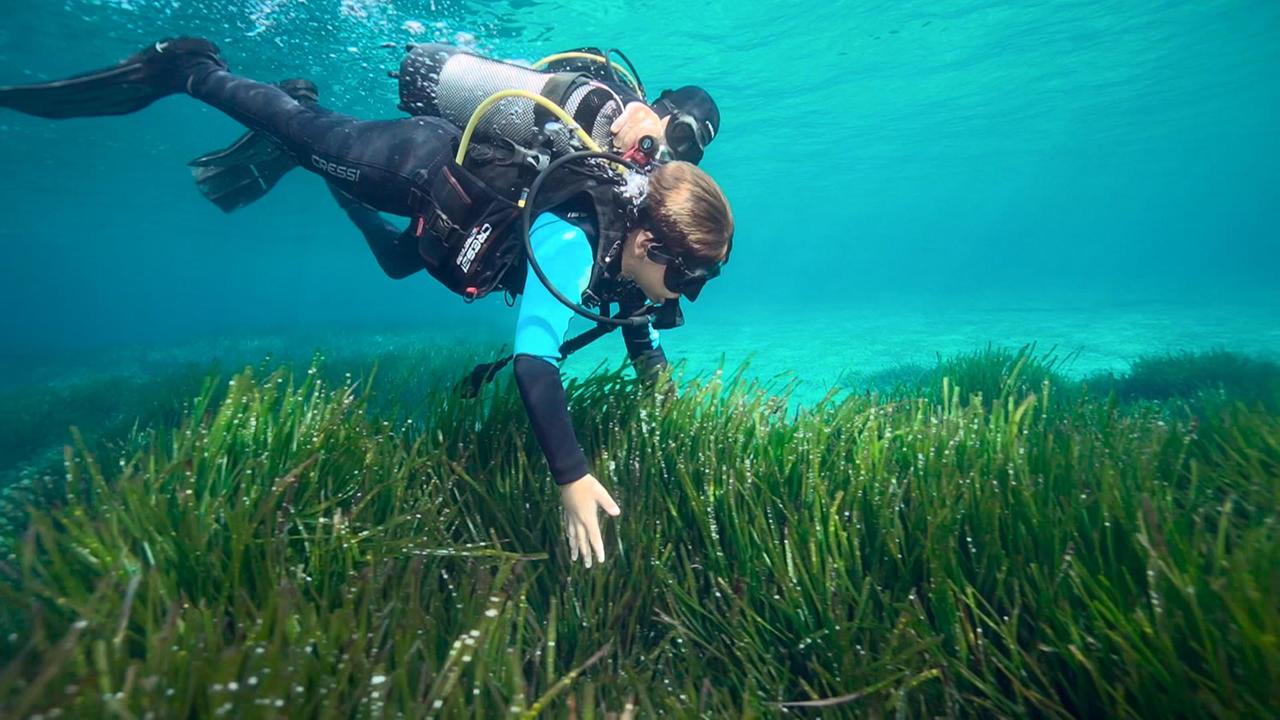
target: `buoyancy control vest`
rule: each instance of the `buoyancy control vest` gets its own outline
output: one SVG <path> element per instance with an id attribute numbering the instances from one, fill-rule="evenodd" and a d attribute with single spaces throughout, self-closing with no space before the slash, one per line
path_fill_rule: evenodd
<path id="1" fill-rule="evenodd" d="M 522 168 L 523 149 L 505 153 L 504 148 L 481 144 L 463 166 L 451 162 L 440 170 L 426 195 L 419 194 L 420 209 L 405 234 L 413 234 L 429 272 L 447 287 L 471 302 L 500 286 L 513 296 L 522 293 L 527 279 L 526 253 L 529 246 L 526 234 L 530 214 L 568 204 L 591 217 L 576 223 L 593 242 L 593 265 L 581 304 L 599 309 L 602 316 L 592 328 L 561 344 L 562 359 L 646 312 L 658 311 L 655 327 L 676 327 L 682 322 L 677 301 L 636 311 L 622 308 L 624 295 L 637 289 L 618 275 L 623 237 L 634 212 L 622 198 L 616 177 L 601 164 L 564 165 L 538 178 L 551 179 L 550 188 L 537 194 L 531 207 L 521 208 L 512 199 L 518 186 L 522 200 L 528 193 L 528 171 Z M 456 387 L 464 397 L 474 397 L 515 355 L 478 365 Z M 621 307 L 610 323 L 604 321 L 615 301 Z M 522 219 L 526 227 L 518 227 L 517 219 Z M 559 291 L 547 284 L 554 296 Z"/>
<path id="2" fill-rule="evenodd" d="M 412 192 L 411 205 L 414 215 L 406 232 L 415 241 L 429 273 L 453 292 L 472 302 L 500 287 L 513 295 L 523 293 L 525 278 L 525 250 L 519 227 L 521 197 L 538 171 L 523 160 L 527 150 L 482 142 L 474 147 L 462 166 L 450 160 L 429 181 L 426 177 Z M 595 304 L 606 298 L 614 284 L 608 270 L 618 252 L 634 212 L 620 191 L 620 180 L 601 164 L 582 163 L 557 169 L 537 198 L 533 213 L 548 211 L 580 195 L 594 216 L 594 232 L 587 234 L 593 243 L 594 262 L 584 303 Z"/>
<path id="3" fill-rule="evenodd" d="M 410 203 L 414 215 L 406 234 L 412 236 L 431 275 L 470 302 L 500 287 L 514 295 L 524 291 L 525 254 L 518 222 L 523 193 L 553 158 L 581 148 L 580 142 L 567 128 L 557 132 L 554 115 L 524 98 L 505 98 L 480 118 L 462 166 L 451 160 L 435 170 L 421 170 Z M 582 73 L 545 73 L 465 53 L 450 45 L 412 45 L 399 71 L 400 108 L 415 115 L 436 115 L 464 127 L 482 101 L 499 90 L 524 89 L 540 94 L 560 106 L 599 143 L 611 143 L 610 126 L 622 108 L 614 92 Z M 621 191 L 624 179 L 605 162 L 585 161 L 563 166 L 544 180 L 533 210 L 536 214 L 556 207 L 582 194 L 595 214 L 592 278 L 582 300 L 589 306 L 608 300 L 618 284 L 609 270 L 636 210 Z"/>

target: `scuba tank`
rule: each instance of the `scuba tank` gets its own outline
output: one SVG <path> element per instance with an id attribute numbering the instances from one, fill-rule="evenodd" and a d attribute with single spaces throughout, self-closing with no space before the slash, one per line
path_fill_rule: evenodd
<path id="1" fill-rule="evenodd" d="M 412 46 L 402 61 L 398 75 L 400 100 L 398 107 L 409 114 L 439 116 L 462 128 L 484 100 L 499 91 L 517 89 L 543 96 L 566 111 L 583 130 L 601 147 L 610 147 L 612 141 L 611 124 L 621 114 L 624 104 L 614 92 L 585 73 L 567 72 L 547 73 L 467 53 L 451 45 L 433 43 Z M 506 98 L 482 117 L 475 131 L 476 137 L 485 140 L 507 140 L 528 148 L 537 148 L 549 140 L 551 155 L 557 156 L 582 149 L 580 142 L 556 117 L 541 107 L 520 98 Z"/>

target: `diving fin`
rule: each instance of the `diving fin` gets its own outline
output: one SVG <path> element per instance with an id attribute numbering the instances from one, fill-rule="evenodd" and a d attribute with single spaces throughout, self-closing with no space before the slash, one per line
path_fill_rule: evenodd
<path id="1" fill-rule="evenodd" d="M 294 158 L 271 138 L 256 131 L 248 131 L 227 148 L 204 155 L 189 162 L 198 190 L 207 198 L 227 213 L 250 204 L 270 191 L 283 175 L 296 166 Z"/>
<path id="2" fill-rule="evenodd" d="M 215 69 L 227 68 L 215 43 L 200 38 L 180 37 L 158 41 L 113 66 L 50 82 L 0 87 L 0 105 L 26 114 L 53 119 L 129 114 L 145 107 L 162 97 L 184 91 L 187 82 L 199 63 L 206 64 L 211 60 Z"/>
<path id="3" fill-rule="evenodd" d="M 248 131 L 226 148 L 208 153 L 190 161 L 191 171 L 199 191 L 222 210 L 228 213 L 252 203 L 269 192 L 285 174 L 296 166 L 296 160 L 287 150 L 266 134 L 256 131 Z M 281 81 L 279 86 L 300 102 L 314 102 L 318 100 L 318 90 L 315 84 L 303 79 Z"/>

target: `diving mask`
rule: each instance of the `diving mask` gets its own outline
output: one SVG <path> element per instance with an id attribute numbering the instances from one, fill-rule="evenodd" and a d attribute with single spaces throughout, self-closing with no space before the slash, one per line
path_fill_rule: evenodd
<path id="1" fill-rule="evenodd" d="M 665 133 L 665 143 L 675 158 L 697 164 L 702 159 L 705 148 L 714 138 L 718 131 L 719 115 L 718 109 L 707 93 L 699 88 L 689 86 L 674 90 L 664 90 L 652 105 L 659 117 L 669 117 Z"/>

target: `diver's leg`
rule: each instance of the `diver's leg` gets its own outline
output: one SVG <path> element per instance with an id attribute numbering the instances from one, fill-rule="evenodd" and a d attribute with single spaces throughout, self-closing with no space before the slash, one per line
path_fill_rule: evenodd
<path id="1" fill-rule="evenodd" d="M 325 183 L 339 205 L 365 237 L 368 246 L 383 271 L 392 279 L 401 279 L 425 268 L 424 260 L 418 252 L 416 242 L 402 240 L 402 232 L 386 220 L 375 210 L 357 200 L 330 182 Z"/>
<path id="2" fill-rule="evenodd" d="M 377 210 L 407 216 L 415 214 L 415 190 L 426 187 L 458 146 L 460 130 L 438 117 L 416 117 L 385 121 L 362 121 L 342 114 L 322 111 L 293 99 L 283 89 L 229 73 L 216 45 L 202 38 L 181 37 L 161 40 L 111 67 L 60 80 L 29 85 L 0 87 L 0 106 L 51 119 L 132 113 L 167 95 L 185 92 L 217 108 L 252 129 L 262 131 L 280 142 L 303 167 L 335 183 L 339 188 Z"/>
<path id="3" fill-rule="evenodd" d="M 426 186 L 457 148 L 460 132 L 445 120 L 432 117 L 413 117 L 394 120 L 366 121 L 298 102 L 277 86 L 245 78 L 218 68 L 193 74 L 187 92 L 254 130 L 266 132 L 287 148 L 304 168 L 322 176 L 364 204 L 385 212 L 408 216 L 413 214 L 413 189 Z"/>

